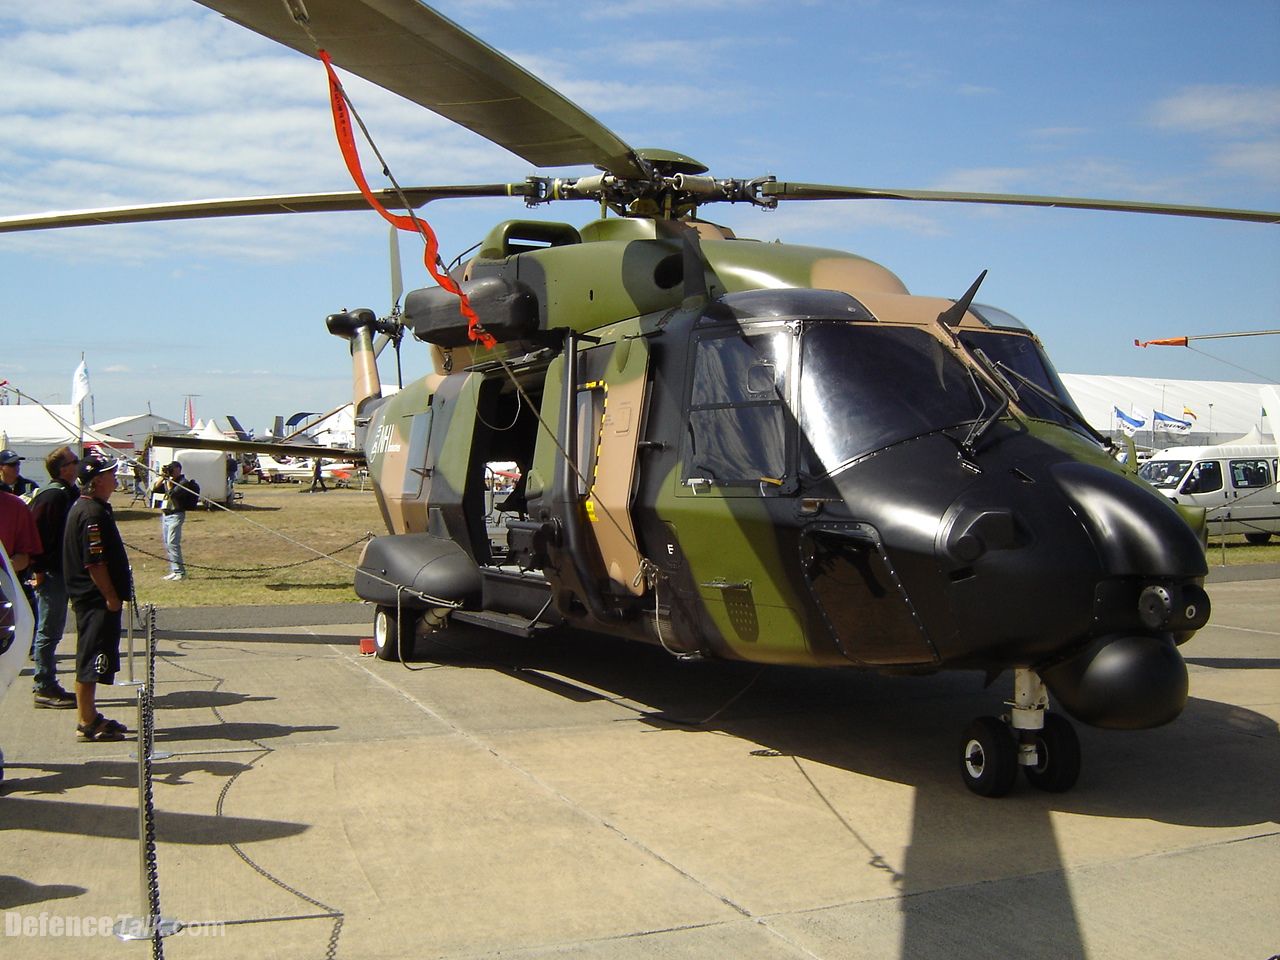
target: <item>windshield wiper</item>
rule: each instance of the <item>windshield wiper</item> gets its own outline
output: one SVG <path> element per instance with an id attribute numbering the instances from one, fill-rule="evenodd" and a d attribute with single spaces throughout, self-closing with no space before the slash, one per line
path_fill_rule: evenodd
<path id="1" fill-rule="evenodd" d="M 1010 367 L 1001 360 L 995 364 L 1000 370 L 1011 375 L 1021 383 L 1025 385 L 1069 419 L 1086 430 L 1090 436 L 1109 450 L 1117 449 L 1112 440 L 1102 435 L 1085 420 L 1082 415 L 1055 395 L 1034 381 Z"/>
<path id="2" fill-rule="evenodd" d="M 994 410 L 985 417 L 975 420 L 964 440 L 960 441 L 961 452 L 971 458 L 976 454 L 976 444 L 995 422 L 1007 412 L 1011 398 L 1010 393 L 1002 388 L 999 400 Z M 983 399 L 983 410 L 986 410 L 986 398 L 987 392 L 982 390 L 975 374 L 970 369 L 969 374 L 976 390 Z M 993 368 L 989 368 L 991 372 L 995 372 L 995 380 L 1009 390 L 1011 389 Z M 987 364 L 991 363 L 980 350 L 977 352 Z"/>

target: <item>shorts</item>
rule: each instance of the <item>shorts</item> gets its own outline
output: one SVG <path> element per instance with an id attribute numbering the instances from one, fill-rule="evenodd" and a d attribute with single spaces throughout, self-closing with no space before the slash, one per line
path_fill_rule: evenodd
<path id="1" fill-rule="evenodd" d="M 119 671 L 120 658 L 119 654 L 122 622 L 122 610 L 111 612 L 100 599 L 74 599 L 73 604 L 77 627 L 76 662 L 76 681 L 82 683 L 113 683 L 115 674 Z"/>

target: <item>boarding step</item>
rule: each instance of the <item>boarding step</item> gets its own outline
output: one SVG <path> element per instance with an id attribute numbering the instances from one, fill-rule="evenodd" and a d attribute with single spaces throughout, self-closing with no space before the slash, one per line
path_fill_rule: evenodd
<path id="1" fill-rule="evenodd" d="M 451 613 L 451 620 L 483 627 L 519 637 L 530 638 L 543 631 L 550 629 L 550 625 L 531 620 L 519 615 L 488 611 L 476 611 L 456 610 Z"/>

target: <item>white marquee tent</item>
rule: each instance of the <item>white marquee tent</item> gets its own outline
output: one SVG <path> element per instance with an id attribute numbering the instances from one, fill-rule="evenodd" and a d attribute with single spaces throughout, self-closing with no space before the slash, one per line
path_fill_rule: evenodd
<path id="1" fill-rule="evenodd" d="M 49 453 L 60 446 L 67 445 L 79 448 L 81 443 L 77 422 L 77 408 L 72 405 L 0 404 L 0 449 L 12 449 L 28 461 L 38 464 Z M 92 428 L 86 425 L 83 432 L 84 445 L 110 448 L 110 452 L 131 455 L 135 447 L 130 441 Z M 41 484 L 47 479 L 43 467 L 32 466 L 23 468 L 23 474 Z"/>

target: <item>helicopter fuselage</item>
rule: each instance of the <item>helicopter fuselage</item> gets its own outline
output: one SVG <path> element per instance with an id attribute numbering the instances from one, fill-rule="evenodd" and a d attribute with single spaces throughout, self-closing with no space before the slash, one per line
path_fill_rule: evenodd
<path id="1" fill-rule="evenodd" d="M 492 354 L 467 344 L 464 323 L 443 290 L 415 291 L 406 302 L 405 324 L 434 345 L 437 371 L 388 398 L 371 397 L 366 364 L 356 361 L 364 445 L 390 535 L 371 542 L 361 562 L 356 591 L 367 600 L 440 628 L 451 617 L 520 632 L 556 624 L 661 644 L 677 656 L 903 671 L 1035 669 L 1067 710 L 1086 722 L 1109 727 L 1151 727 L 1176 717 L 1187 697 L 1186 672 L 1176 648 L 1208 619 L 1201 539 L 1172 505 L 1119 465 L 1083 424 L 1034 336 L 1005 313 L 973 304 L 953 329 L 938 319 L 953 301 L 914 296 L 884 267 L 845 253 L 732 239 L 703 223 L 698 240 L 659 221 L 622 219 L 574 228 L 514 222 L 495 228 L 466 272 L 474 308 L 502 343 Z M 486 463 L 516 463 L 520 483 L 501 500 L 486 491 Z M 1015 375 L 1040 387 L 1016 387 Z"/>

